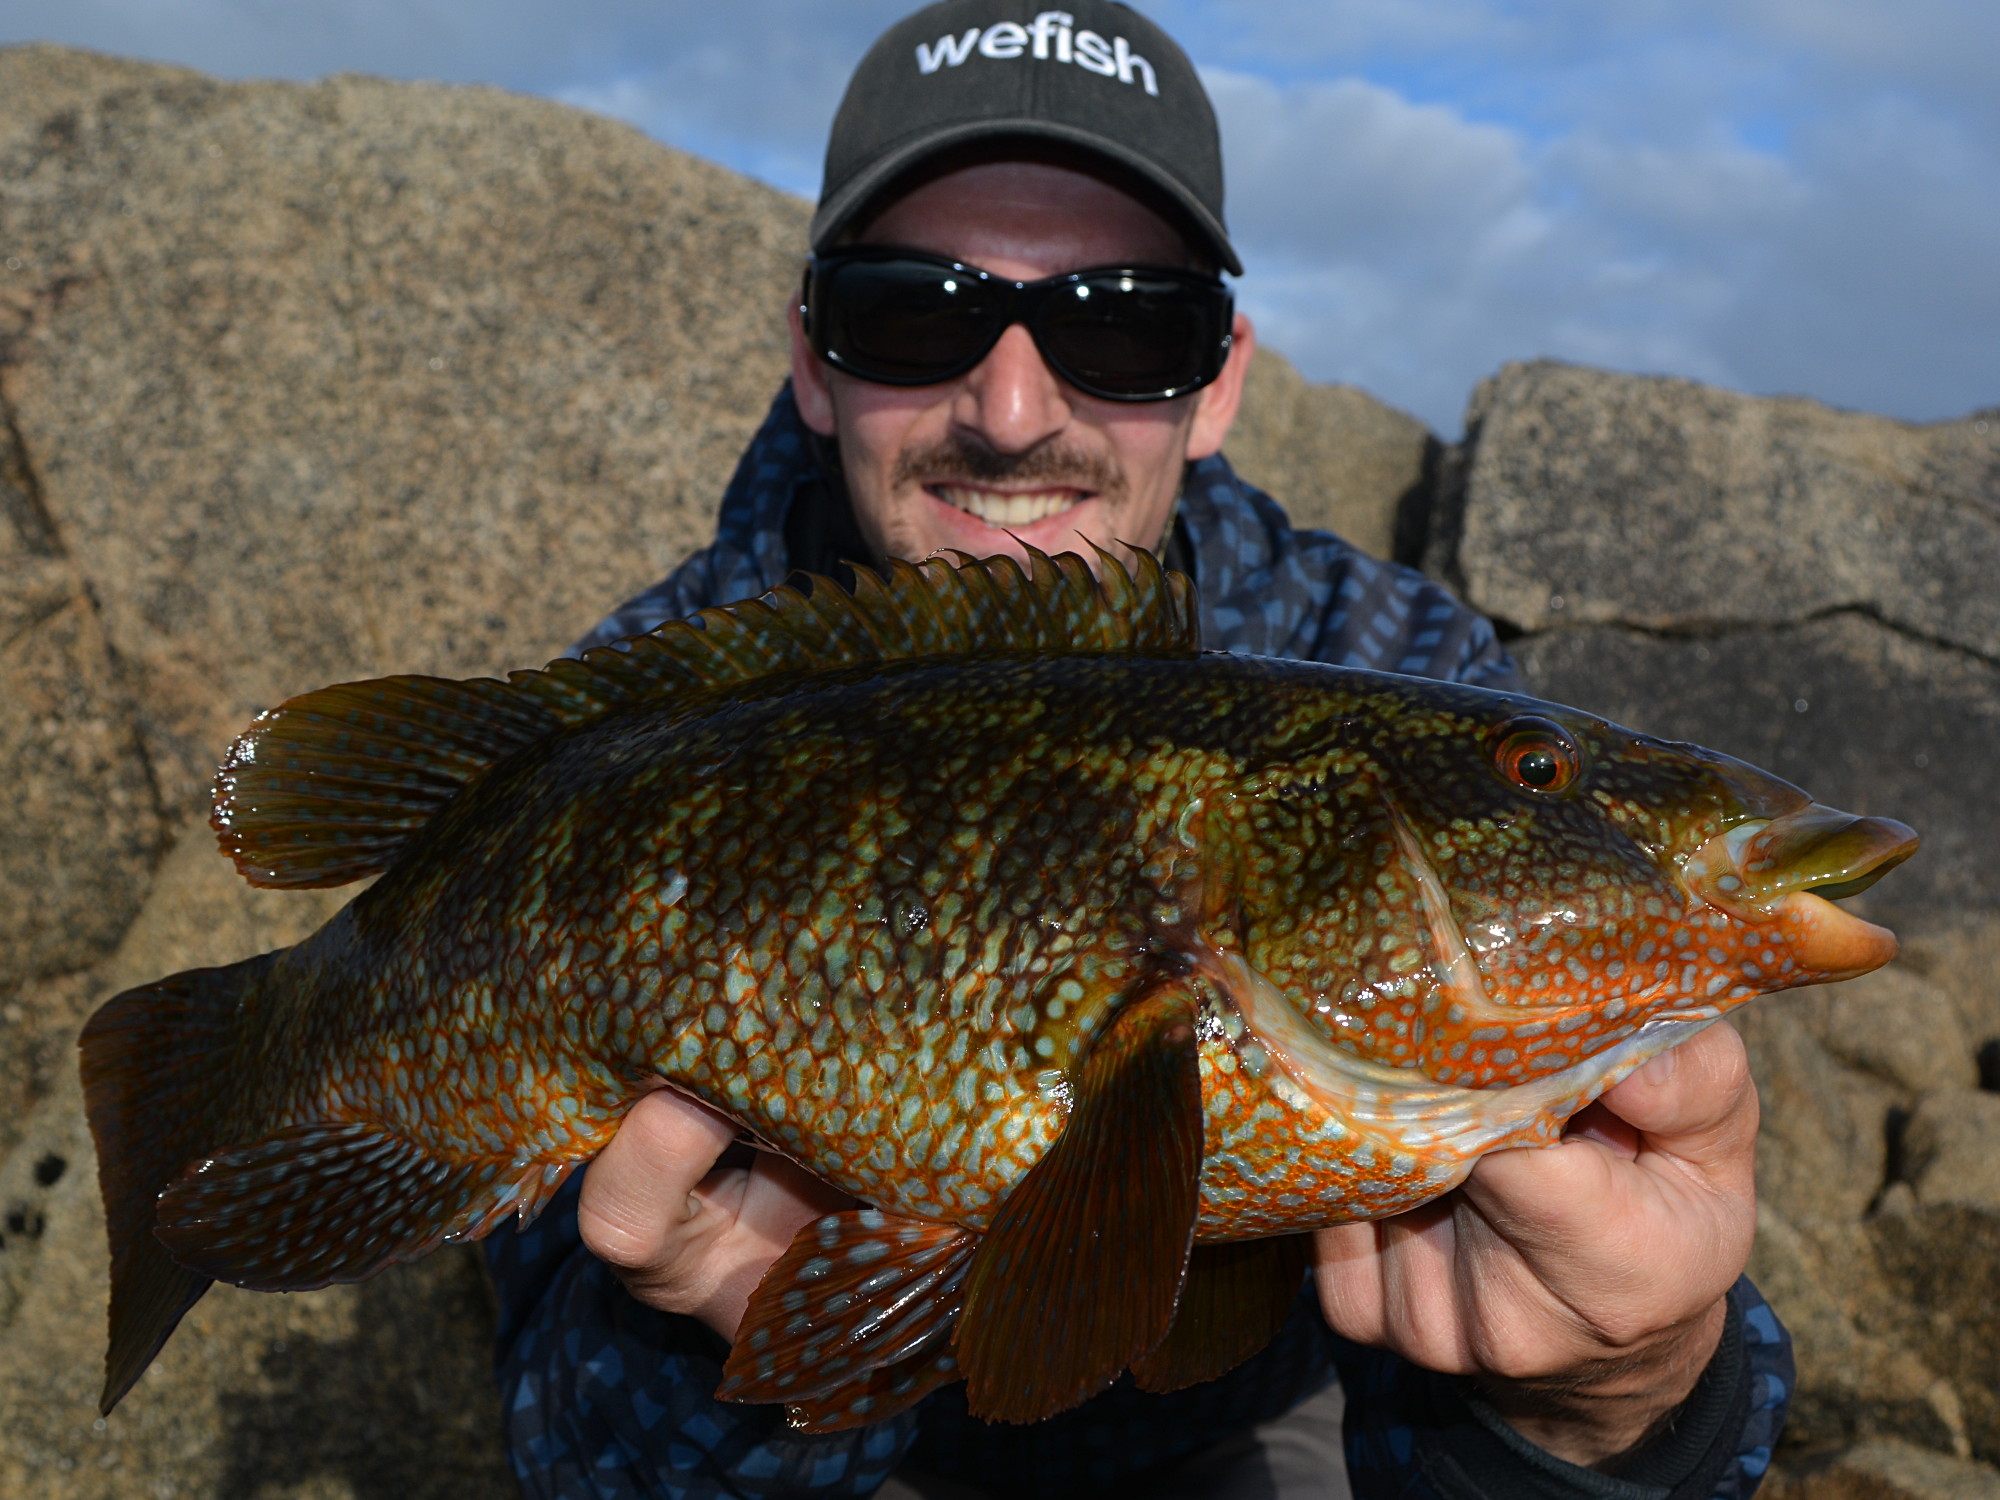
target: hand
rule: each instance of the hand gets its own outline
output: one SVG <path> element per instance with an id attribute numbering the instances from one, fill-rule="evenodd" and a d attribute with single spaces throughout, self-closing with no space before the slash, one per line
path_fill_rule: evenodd
<path id="1" fill-rule="evenodd" d="M 1324 1313 L 1334 1330 L 1358 1342 L 1387 1347 L 1421 1367 L 1477 1378 L 1487 1399 L 1525 1437 L 1574 1464 L 1606 1465 L 1643 1444 L 1687 1397 L 1715 1350 L 1724 1321 L 1724 1295 L 1747 1264 L 1755 1222 L 1753 1165 L 1758 1108 L 1741 1039 L 1719 1024 L 1655 1059 L 1576 1117 L 1557 1148 L 1498 1152 L 1480 1161 L 1463 1186 L 1434 1203 L 1393 1218 L 1318 1231 L 1315 1272 Z"/>
<path id="2" fill-rule="evenodd" d="M 586 1248 L 609 1265 L 633 1297 L 656 1309 L 695 1317 L 732 1341 L 752 1291 L 800 1228 L 823 1215 L 852 1205 L 853 1201 L 783 1157 L 758 1150 L 750 1167 L 715 1165 L 738 1129 L 718 1113 L 670 1090 L 656 1090 L 635 1105 L 586 1173 L 579 1203 L 579 1226 Z"/>

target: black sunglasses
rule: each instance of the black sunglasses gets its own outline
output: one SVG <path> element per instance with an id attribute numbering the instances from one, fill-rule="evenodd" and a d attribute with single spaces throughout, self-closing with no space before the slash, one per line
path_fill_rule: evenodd
<path id="1" fill-rule="evenodd" d="M 1233 298 L 1218 278 L 1172 269 L 1140 267 L 1095 268 L 1023 283 L 957 262 L 905 249 L 859 248 L 809 258 L 801 308 L 809 344 L 830 365 L 872 382 L 903 386 L 929 385 L 955 378 L 980 364 L 1009 325 L 1022 323 L 1053 373 L 1086 394 L 1118 402 L 1160 401 L 1199 389 L 1217 378 L 1230 350 Z"/>

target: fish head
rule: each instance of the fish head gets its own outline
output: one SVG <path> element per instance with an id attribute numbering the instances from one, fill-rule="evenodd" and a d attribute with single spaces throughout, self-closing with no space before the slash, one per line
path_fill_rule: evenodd
<path id="1" fill-rule="evenodd" d="M 1717 752 L 1630 732 L 1593 715 L 1516 696 L 1408 680 L 1339 698 L 1315 749 L 1317 772 L 1303 780 L 1263 775 L 1253 788 L 1260 853 L 1240 887 L 1244 953 L 1326 1040 L 1360 1058 L 1473 1089 L 1516 1085 L 1616 1047 L 1656 1020 L 1704 1022 L 1761 993 L 1854 976 L 1884 964 L 1896 954 L 1894 935 L 1838 906 L 1914 852 L 1918 838 L 1905 824 L 1828 809 L 1788 782 Z"/>

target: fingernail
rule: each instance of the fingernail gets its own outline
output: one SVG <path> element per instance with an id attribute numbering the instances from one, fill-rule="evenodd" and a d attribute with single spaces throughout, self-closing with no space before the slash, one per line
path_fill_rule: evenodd
<path id="1" fill-rule="evenodd" d="M 1664 1085 L 1670 1081 L 1678 1067 L 1678 1046 L 1657 1056 L 1647 1063 L 1642 1070 L 1642 1076 L 1647 1083 L 1656 1086 Z"/>

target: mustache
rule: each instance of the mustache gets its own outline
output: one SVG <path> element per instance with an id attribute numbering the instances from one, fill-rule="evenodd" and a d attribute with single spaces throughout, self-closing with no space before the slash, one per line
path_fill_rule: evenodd
<path id="1" fill-rule="evenodd" d="M 1072 488 L 1095 492 L 1109 500 L 1123 496 L 1126 480 L 1121 468 L 1107 456 L 1055 445 L 1038 446 L 1019 453 L 1002 452 L 966 434 L 955 434 L 939 442 L 906 449 L 897 456 L 891 478 L 893 485 L 951 483 L 1011 483 L 1050 488 Z"/>

